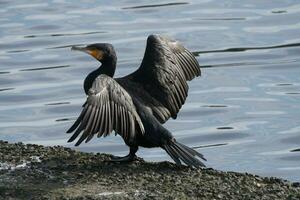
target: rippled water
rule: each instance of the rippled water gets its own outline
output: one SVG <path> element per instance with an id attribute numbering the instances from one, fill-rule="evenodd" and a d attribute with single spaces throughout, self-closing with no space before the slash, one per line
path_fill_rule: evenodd
<path id="1" fill-rule="evenodd" d="M 0 0 L 0 139 L 12 142 L 22 141 L 27 143 L 72 146 L 66 143 L 69 136 L 64 133 L 78 115 L 85 98 L 82 86 L 83 80 L 88 72 L 96 68 L 99 64 L 86 55 L 69 51 L 71 45 L 84 44 L 99 42 L 110 42 L 115 46 L 118 54 L 118 63 L 117 76 L 122 76 L 133 71 L 138 67 L 144 52 L 146 37 L 152 33 L 161 33 L 169 35 L 179 40 L 187 47 L 194 52 L 202 67 L 203 76 L 190 82 L 190 91 L 188 100 L 176 120 L 171 120 L 165 125 L 179 140 L 190 146 L 197 147 L 208 159 L 207 165 L 215 169 L 256 173 L 265 176 L 276 176 L 300 182 L 300 37 L 300 5 L 299 1 L 243 1 L 220 1 L 214 0 L 190 1 L 92 1 L 88 0 L 76 1 L 55 0 L 41 1 L 18 1 Z M 108 152 L 121 155 L 127 153 L 127 148 L 119 137 L 106 137 L 81 145 L 78 150 Z M 141 149 L 138 154 L 148 160 L 171 160 L 161 149 Z"/>

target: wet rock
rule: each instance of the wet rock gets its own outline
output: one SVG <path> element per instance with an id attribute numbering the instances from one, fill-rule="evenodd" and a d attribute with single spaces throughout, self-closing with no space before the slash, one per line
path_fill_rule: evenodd
<path id="1" fill-rule="evenodd" d="M 292 183 L 292 186 L 295 187 L 300 187 L 300 182 L 296 182 Z"/>

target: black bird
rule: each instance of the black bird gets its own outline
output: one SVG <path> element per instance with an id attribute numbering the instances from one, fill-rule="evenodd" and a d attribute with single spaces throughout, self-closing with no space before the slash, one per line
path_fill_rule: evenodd
<path id="1" fill-rule="evenodd" d="M 124 157 L 114 157 L 112 161 L 132 161 L 137 158 L 135 154 L 139 146 L 148 148 L 155 147 L 160 147 L 164 149 L 177 164 L 185 163 L 186 165 L 198 168 L 205 165 L 196 157 L 206 160 L 202 154 L 176 141 L 172 134 L 161 125 L 171 117 L 176 120 L 177 114 L 187 98 L 188 92 L 188 86 L 187 82 L 196 77 L 201 75 L 199 64 L 191 52 L 190 52 L 178 42 L 167 37 L 158 35 L 150 35 L 147 40 L 147 44 L 143 60 L 139 68 L 134 72 L 124 77 L 118 78 L 113 78 L 115 72 L 117 60 L 116 54 L 112 45 L 107 43 L 102 43 L 92 44 L 82 48 L 73 46 L 71 50 L 78 50 L 90 54 L 102 64 L 99 68 L 89 74 L 84 81 L 84 88 L 87 98 L 80 115 L 73 125 L 66 133 L 75 132 L 67 142 L 72 142 L 80 135 L 78 140 L 74 146 L 80 145 L 83 141 L 88 142 L 96 135 L 99 137 L 108 135 L 113 131 L 121 136 L 126 144 L 130 147 L 130 151 L 128 155 Z"/>

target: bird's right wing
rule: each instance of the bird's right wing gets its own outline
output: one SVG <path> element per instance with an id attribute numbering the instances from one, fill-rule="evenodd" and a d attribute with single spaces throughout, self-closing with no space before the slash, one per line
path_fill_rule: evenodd
<path id="1" fill-rule="evenodd" d="M 79 135 L 83 130 L 83 132 L 75 145 L 78 146 L 85 139 L 87 143 L 96 133 L 98 137 L 104 136 L 104 137 L 111 133 L 113 130 L 124 138 L 125 141 L 132 141 L 137 134 L 144 134 L 144 127 L 133 103 L 131 96 L 111 77 L 104 75 L 100 75 L 95 80 L 88 94 L 87 100 L 80 115 L 71 128 L 66 133 L 70 133 L 76 130 L 68 142 L 74 141 Z"/>

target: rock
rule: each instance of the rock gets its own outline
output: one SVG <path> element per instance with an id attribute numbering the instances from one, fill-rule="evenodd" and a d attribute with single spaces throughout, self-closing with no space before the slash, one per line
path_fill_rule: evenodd
<path id="1" fill-rule="evenodd" d="M 141 159 L 133 163 L 113 163 L 109 162 L 111 155 L 97 153 L 97 154 L 80 152 L 59 146 L 51 147 L 45 147 L 38 145 L 29 144 L 25 145 L 21 143 L 14 144 L 10 144 L 4 141 L 0 141 L 0 162 L 4 167 L 0 168 L 0 199 L 66 199 L 70 200 L 81 199 L 255 199 L 300 199 L 300 183 L 293 183 L 276 178 L 265 178 L 255 175 L 230 172 L 223 172 L 212 169 L 194 169 L 184 166 L 178 166 L 169 162 L 146 162 Z M 17 167 L 24 163 L 26 163 L 26 167 Z"/>

